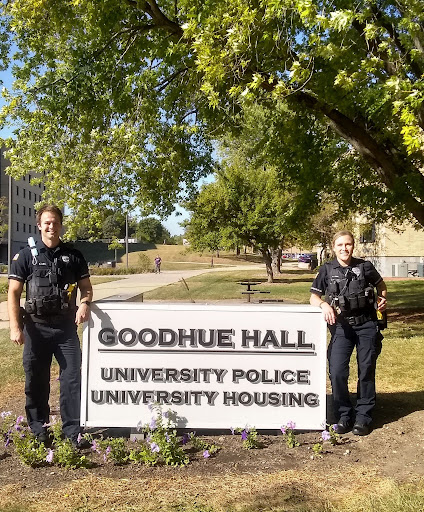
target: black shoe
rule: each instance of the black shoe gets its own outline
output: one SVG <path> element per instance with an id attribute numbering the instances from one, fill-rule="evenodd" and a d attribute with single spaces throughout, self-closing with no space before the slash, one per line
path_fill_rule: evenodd
<path id="1" fill-rule="evenodd" d="M 355 423 L 354 427 L 353 425 L 352 433 L 355 435 L 361 436 L 365 436 L 369 434 L 370 430 L 370 427 L 367 425 L 359 423 Z"/>
<path id="2" fill-rule="evenodd" d="M 337 422 L 336 430 L 337 434 L 344 434 L 350 431 L 352 427 L 351 424 L 350 420 L 346 419 L 340 419 L 338 423 Z"/>
<path id="3" fill-rule="evenodd" d="M 82 450 L 87 449 L 91 447 L 91 443 L 86 439 L 84 437 L 76 436 L 71 436 L 73 437 L 69 438 L 73 446 L 78 450 Z"/>
<path id="4" fill-rule="evenodd" d="M 47 432 L 42 432 L 38 434 L 36 434 L 36 439 L 39 444 L 43 444 L 47 447 L 51 446 L 52 442 L 52 440 L 50 436 Z"/>

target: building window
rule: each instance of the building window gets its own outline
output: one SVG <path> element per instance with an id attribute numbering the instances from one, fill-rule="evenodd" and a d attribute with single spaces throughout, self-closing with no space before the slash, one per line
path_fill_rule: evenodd
<path id="1" fill-rule="evenodd" d="M 23 206 L 23 215 L 26 215 L 26 208 L 27 207 Z"/>
<path id="2" fill-rule="evenodd" d="M 32 209 L 30 208 L 28 208 L 28 216 L 31 217 L 32 217 Z"/>
<path id="3" fill-rule="evenodd" d="M 29 224 L 28 227 L 29 234 L 33 233 L 32 232 L 32 225 Z"/>
<path id="4" fill-rule="evenodd" d="M 19 196 L 19 186 L 16 186 L 16 196 Z"/>
<path id="5" fill-rule="evenodd" d="M 19 204 L 16 204 L 16 213 L 19 213 Z"/>
<path id="6" fill-rule="evenodd" d="M 375 243 L 376 239 L 376 233 L 375 224 L 373 223 L 371 227 L 367 228 L 360 236 L 360 243 Z"/>
<path id="7" fill-rule="evenodd" d="M 19 232 L 19 222 L 17 222 L 16 225 L 16 231 Z"/>
<path id="8" fill-rule="evenodd" d="M 26 198 L 26 191 L 27 190 L 23 189 L 23 198 Z"/>
<path id="9" fill-rule="evenodd" d="M 31 196 L 32 194 L 30 190 L 28 192 L 28 199 L 31 200 Z"/>
<path id="10" fill-rule="evenodd" d="M 26 225 L 27 224 L 23 223 L 23 231 L 25 234 L 26 230 Z"/>

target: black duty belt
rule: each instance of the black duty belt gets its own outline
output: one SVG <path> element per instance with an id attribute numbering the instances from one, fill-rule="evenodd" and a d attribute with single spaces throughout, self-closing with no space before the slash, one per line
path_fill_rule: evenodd
<path id="1" fill-rule="evenodd" d="M 341 318 L 342 321 L 347 323 L 352 326 L 358 326 L 363 324 L 369 321 L 374 320 L 374 317 L 369 314 L 361 314 L 356 316 L 342 317 Z"/>
<path id="2" fill-rule="evenodd" d="M 73 319 L 69 314 L 63 314 L 44 316 L 40 316 L 32 314 L 28 315 L 32 322 L 42 324 L 54 326 L 62 326 Z"/>

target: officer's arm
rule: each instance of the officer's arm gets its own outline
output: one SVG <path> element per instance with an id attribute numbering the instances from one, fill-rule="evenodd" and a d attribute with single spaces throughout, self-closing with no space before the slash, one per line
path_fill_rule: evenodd
<path id="1" fill-rule="evenodd" d="M 19 281 L 15 279 L 9 279 L 8 300 L 8 309 L 10 328 L 10 338 L 15 344 L 20 345 L 24 344 L 24 338 L 22 330 L 20 323 L 20 300 L 23 289 L 23 282 Z"/>
<path id="2" fill-rule="evenodd" d="M 336 316 L 333 308 L 327 302 L 322 299 L 320 295 L 311 292 L 310 300 L 310 304 L 318 307 L 322 310 L 325 321 L 332 326 L 336 321 Z"/>
<path id="3" fill-rule="evenodd" d="M 89 276 L 78 281 L 78 286 L 80 290 L 80 304 L 76 314 L 75 322 L 77 325 L 84 322 L 88 320 L 90 315 L 90 306 L 86 303 L 91 303 L 93 295 L 92 287 Z"/>
<path id="4" fill-rule="evenodd" d="M 376 286 L 378 295 L 377 303 L 379 312 L 380 311 L 384 311 L 386 309 L 387 305 L 387 287 L 384 281 L 383 280 Z"/>

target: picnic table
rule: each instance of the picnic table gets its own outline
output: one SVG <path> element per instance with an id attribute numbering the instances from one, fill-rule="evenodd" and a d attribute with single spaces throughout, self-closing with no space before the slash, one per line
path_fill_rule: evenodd
<path id="1" fill-rule="evenodd" d="M 262 282 L 252 281 L 243 281 L 237 283 L 243 286 L 246 286 L 246 291 L 242 291 L 241 294 L 247 295 L 247 302 L 250 303 L 251 301 L 251 296 L 257 293 L 263 294 L 267 294 L 271 293 L 268 291 L 264 291 L 252 289 L 252 287 L 259 285 Z"/>

